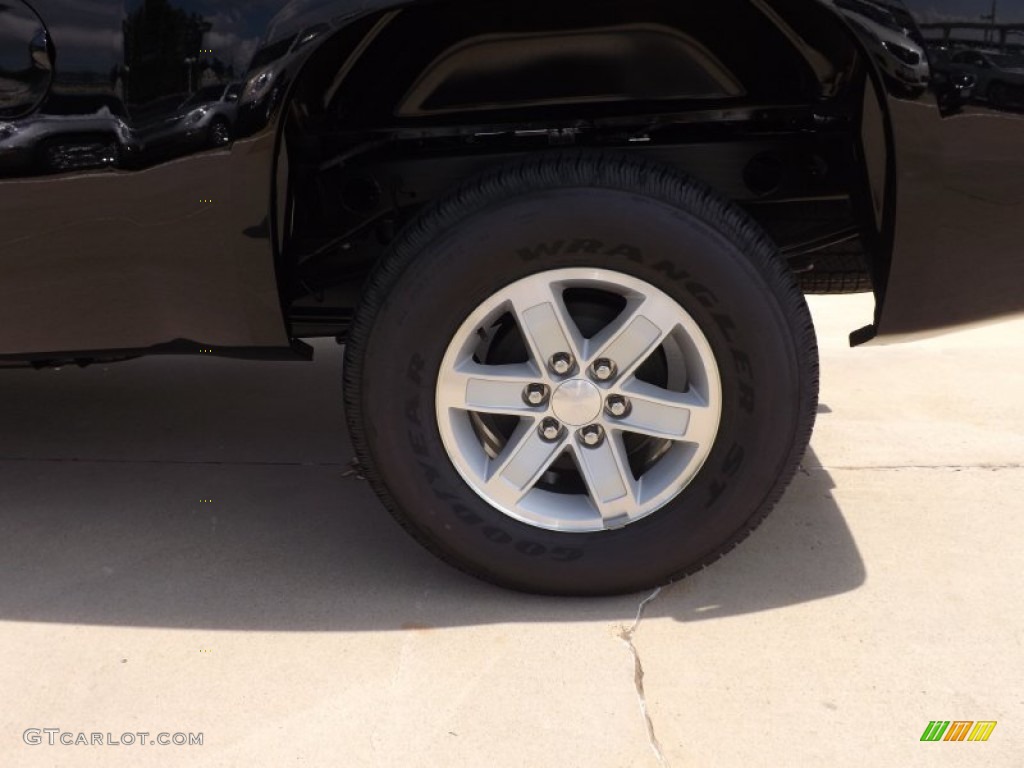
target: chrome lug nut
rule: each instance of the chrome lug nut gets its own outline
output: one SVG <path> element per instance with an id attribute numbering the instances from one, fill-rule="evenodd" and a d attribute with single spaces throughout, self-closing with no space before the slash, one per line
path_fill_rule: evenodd
<path id="1" fill-rule="evenodd" d="M 560 376 L 564 376 L 570 373 L 574 367 L 575 363 L 574 359 L 571 354 L 562 352 L 553 355 L 550 362 L 550 367 L 553 372 Z"/>
<path id="2" fill-rule="evenodd" d="M 531 406 L 538 407 L 543 405 L 547 402 L 549 395 L 549 390 L 547 386 L 542 384 L 529 384 L 524 391 L 524 399 L 527 404 Z"/>
<path id="3" fill-rule="evenodd" d="M 625 397 L 618 395 L 613 395 L 608 398 L 606 402 L 606 410 L 612 417 L 619 418 L 625 417 L 630 412 L 630 403 Z"/>
<path id="4" fill-rule="evenodd" d="M 611 380 L 616 375 L 616 366 L 611 360 L 605 359 L 599 359 L 592 365 L 592 375 L 596 380 L 604 382 Z"/>
<path id="5" fill-rule="evenodd" d="M 599 446 L 603 442 L 605 435 L 603 428 L 598 425 L 590 425 L 580 429 L 578 435 L 582 443 L 588 447 L 595 448 Z"/>
<path id="6" fill-rule="evenodd" d="M 562 426 L 556 419 L 550 418 L 546 418 L 541 421 L 539 428 L 539 432 L 542 438 L 548 442 L 556 442 L 562 435 Z"/>

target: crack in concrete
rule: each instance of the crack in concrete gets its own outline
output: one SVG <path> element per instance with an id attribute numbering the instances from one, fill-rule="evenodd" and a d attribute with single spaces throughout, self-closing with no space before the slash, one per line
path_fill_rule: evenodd
<path id="1" fill-rule="evenodd" d="M 637 649 L 633 641 L 635 635 L 638 630 L 647 606 L 660 595 L 663 588 L 659 587 L 639 604 L 636 616 L 632 626 L 622 631 L 619 636 L 627 647 L 634 661 L 634 683 L 642 716 L 645 722 L 649 744 L 659 764 L 667 768 L 668 764 L 656 735 L 654 725 L 647 704 L 644 686 L 644 669 Z"/>

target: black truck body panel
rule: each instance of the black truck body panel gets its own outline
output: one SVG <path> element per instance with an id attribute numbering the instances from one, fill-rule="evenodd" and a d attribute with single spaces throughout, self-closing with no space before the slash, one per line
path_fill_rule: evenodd
<path id="1" fill-rule="evenodd" d="M 623 4 L 593 3 L 595 23 L 584 35 L 558 24 L 558 3 L 405 3 L 382 0 L 94 0 L 9 0 L 0 11 L 0 356 L 9 360 L 67 359 L 200 349 L 278 358 L 295 352 L 286 306 L 283 266 L 287 147 L 283 131 L 297 84 L 317 56 L 329 58 L 335 73 L 323 100 L 339 97 L 369 60 L 380 74 L 352 85 L 351 122 L 389 120 L 424 132 L 459 115 L 480 115 L 482 124 L 524 110 L 535 117 L 599 109 L 627 118 L 631 111 L 682 98 L 706 111 L 727 109 L 752 91 L 783 103 L 806 91 L 809 103 L 826 104 L 854 73 L 847 46 L 871 64 L 864 99 L 863 165 L 873 207 L 870 223 L 877 308 L 875 326 L 859 339 L 892 340 L 1024 311 L 1024 98 L 1005 97 L 1000 103 L 973 93 L 968 79 L 942 66 L 944 46 L 1012 47 L 1024 19 L 1024 0 L 1000 3 L 1000 17 L 978 30 L 977 19 L 991 8 L 987 0 L 948 0 L 933 18 L 934 0 L 734 0 L 736 27 L 692 34 L 687 28 L 616 19 Z M 492 12 L 495 26 L 508 33 L 459 37 L 459 29 L 421 29 L 424 37 L 447 35 L 453 39 L 422 73 L 406 73 L 431 41 L 401 52 L 376 46 L 392 25 L 420 23 L 441 4 L 467 16 Z M 212 146 L 191 134 L 172 151 L 146 139 L 208 118 L 201 105 L 187 100 L 199 89 L 234 84 L 241 91 L 229 146 Z M 752 28 L 771 39 L 772 59 L 759 59 L 759 41 L 746 38 Z M 679 18 L 698 17 L 703 3 L 677 3 Z M 619 56 L 629 56 L 632 81 L 614 66 Z M 593 72 L 604 72 L 591 92 L 582 90 Z M 824 51 L 840 30 L 850 40 Z"/>

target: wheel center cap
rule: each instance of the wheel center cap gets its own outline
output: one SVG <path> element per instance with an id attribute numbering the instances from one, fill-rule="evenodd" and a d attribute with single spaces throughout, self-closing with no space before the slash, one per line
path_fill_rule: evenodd
<path id="1" fill-rule="evenodd" d="M 600 390 L 592 383 L 583 379 L 574 379 L 564 383 L 556 389 L 552 397 L 552 409 L 557 419 L 567 425 L 577 427 L 592 423 L 600 415 L 602 406 L 602 398 Z"/>

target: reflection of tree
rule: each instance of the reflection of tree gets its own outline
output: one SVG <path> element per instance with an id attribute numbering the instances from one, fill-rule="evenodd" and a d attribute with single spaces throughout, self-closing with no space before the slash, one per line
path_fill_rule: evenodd
<path id="1" fill-rule="evenodd" d="M 144 0 L 141 6 L 129 15 L 124 24 L 125 59 L 128 69 L 126 96 L 129 102 L 139 104 L 170 94 L 188 92 L 194 89 L 199 80 L 202 66 L 190 66 L 185 62 L 189 59 L 195 61 L 202 47 L 204 35 L 212 29 L 212 24 L 199 14 L 187 12 L 174 6 L 169 0 Z"/>

